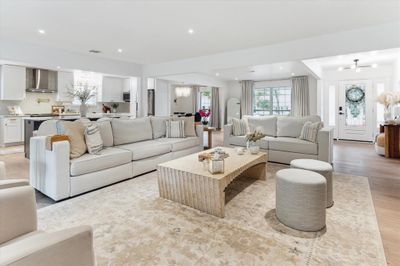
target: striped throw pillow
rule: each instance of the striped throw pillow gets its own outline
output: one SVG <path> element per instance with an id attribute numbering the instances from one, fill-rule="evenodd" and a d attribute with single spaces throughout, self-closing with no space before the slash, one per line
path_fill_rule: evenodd
<path id="1" fill-rule="evenodd" d="M 100 131 L 97 125 L 92 123 L 86 127 L 84 134 L 87 147 L 89 154 L 99 154 L 100 152 L 103 148 L 103 141 L 101 137 Z"/>
<path id="2" fill-rule="evenodd" d="M 184 127 L 185 121 L 183 120 L 179 120 L 181 121 L 166 121 L 166 137 L 169 138 L 185 138 L 185 134 Z"/>
<path id="3" fill-rule="evenodd" d="M 248 131 L 247 128 L 247 122 L 245 119 L 241 119 L 233 118 L 232 121 L 232 132 L 234 136 L 242 136 L 246 135 Z"/>
<path id="4" fill-rule="evenodd" d="M 307 121 L 303 126 L 301 133 L 299 137 L 300 139 L 309 141 L 315 143 L 317 142 L 318 131 L 322 128 L 322 124 L 321 122 L 317 122 L 313 123 L 309 121 Z"/>

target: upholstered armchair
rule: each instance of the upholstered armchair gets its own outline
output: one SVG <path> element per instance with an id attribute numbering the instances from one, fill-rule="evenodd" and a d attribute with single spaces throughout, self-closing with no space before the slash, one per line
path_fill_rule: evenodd
<path id="1" fill-rule="evenodd" d="M 37 230 L 37 219 L 35 193 L 33 188 L 24 184 L 20 180 L 15 182 L 8 180 L 6 185 L 0 186 L 0 265 L 91 265 L 95 265 L 92 237 L 92 230 L 90 226 L 81 226 L 51 233 L 47 233 Z"/>

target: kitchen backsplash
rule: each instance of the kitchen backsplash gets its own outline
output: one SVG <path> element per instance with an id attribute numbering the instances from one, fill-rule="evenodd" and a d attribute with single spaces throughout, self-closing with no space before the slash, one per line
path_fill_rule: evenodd
<path id="1" fill-rule="evenodd" d="M 21 109 L 24 114 L 46 114 L 51 113 L 51 105 L 65 105 L 67 109 L 73 110 L 77 112 L 79 111 L 79 106 L 72 106 L 68 103 L 58 102 L 56 100 L 56 94 L 31 93 L 27 93 L 25 99 L 21 101 L 0 101 L 0 115 L 5 115 L 9 114 L 7 106 L 14 105 L 20 105 Z M 117 112 L 129 112 L 129 103 L 120 103 L 118 109 L 117 107 Z M 88 112 L 102 112 L 102 103 L 99 103 L 95 106 L 89 107 Z M 110 107 L 111 103 L 104 103 Z"/>

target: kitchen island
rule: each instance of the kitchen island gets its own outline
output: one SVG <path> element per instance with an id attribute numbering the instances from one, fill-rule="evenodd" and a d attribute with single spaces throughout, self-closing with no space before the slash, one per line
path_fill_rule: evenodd
<path id="1" fill-rule="evenodd" d="M 30 139 L 33 135 L 33 132 L 39 129 L 40 125 L 45 121 L 52 120 L 57 120 L 74 121 L 82 117 L 78 115 L 58 115 L 54 116 L 48 115 L 36 115 L 38 116 L 23 117 L 24 123 L 24 146 L 25 158 L 29 159 L 30 147 Z M 129 113 L 115 113 L 107 114 L 97 113 L 88 114 L 86 118 L 92 121 L 95 121 L 99 119 L 104 117 L 113 118 L 119 118 L 123 116 L 131 117 L 133 115 Z"/>

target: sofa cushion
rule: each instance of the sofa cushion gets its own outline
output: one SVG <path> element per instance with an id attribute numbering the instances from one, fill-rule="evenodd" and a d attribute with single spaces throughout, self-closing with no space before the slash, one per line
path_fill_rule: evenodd
<path id="1" fill-rule="evenodd" d="M 168 143 L 162 143 L 158 141 L 154 140 L 148 140 L 150 141 L 145 141 L 128 144 L 122 145 L 117 146 L 117 148 L 127 150 L 131 152 L 132 154 L 132 158 L 131 158 L 133 161 L 147 158 L 164 154 L 169 153 L 171 150 L 171 145 Z"/>
<path id="2" fill-rule="evenodd" d="M 170 120 L 170 117 L 157 117 L 151 116 L 153 117 L 150 117 L 153 135 L 153 139 L 156 139 L 161 138 L 166 136 L 166 122 Z"/>
<path id="3" fill-rule="evenodd" d="M 183 138 L 185 137 L 185 133 L 184 129 L 185 125 L 185 121 L 181 120 L 179 121 L 167 121 L 166 124 L 166 137 L 169 138 Z"/>
<path id="4" fill-rule="evenodd" d="M 277 117 L 275 116 L 244 116 L 244 117 L 247 121 L 250 132 L 259 131 L 268 136 L 273 136 L 274 138 L 277 134 Z"/>
<path id="5" fill-rule="evenodd" d="M 81 156 L 86 153 L 87 149 L 87 148 L 84 135 L 85 127 L 79 120 L 72 121 L 74 122 L 69 121 L 65 121 L 59 120 L 56 125 L 57 125 L 57 130 L 59 135 L 67 135 L 69 139 L 70 147 L 70 158 L 72 159 L 77 158 Z"/>
<path id="6" fill-rule="evenodd" d="M 194 116 L 190 116 L 192 117 L 173 117 L 172 121 L 178 121 L 183 120 L 184 122 L 184 131 L 185 137 L 195 137 L 196 135 L 194 120 Z"/>
<path id="7" fill-rule="evenodd" d="M 132 154 L 128 151 L 123 149 L 119 149 L 110 147 L 104 149 L 97 155 L 85 154 L 78 158 L 70 160 L 70 172 L 71 176 L 75 176 L 89 173 L 98 171 L 125 164 L 131 162 Z"/>
<path id="8" fill-rule="evenodd" d="M 155 141 L 157 141 L 164 144 L 167 143 L 171 145 L 171 151 L 178 151 L 194 147 L 200 145 L 200 139 L 197 137 L 189 137 L 185 138 L 180 138 L 182 139 L 174 138 L 160 138 Z"/>
<path id="9" fill-rule="evenodd" d="M 300 136 L 301 132 L 302 129 L 305 122 L 308 121 L 315 123 L 316 122 L 320 122 L 321 120 L 319 116 L 307 116 L 303 117 L 283 116 L 278 116 L 277 119 L 277 136 L 280 137 L 291 137 L 296 138 Z"/>
<path id="10" fill-rule="evenodd" d="M 283 151 L 290 152 L 308 154 L 318 154 L 318 145 L 315 143 L 310 142 L 296 138 L 284 137 L 279 137 L 275 138 L 269 138 L 269 150 Z"/>
<path id="11" fill-rule="evenodd" d="M 237 146 L 246 147 L 247 145 L 245 136 L 231 136 L 229 140 L 229 144 L 235 146 Z M 273 137 L 263 137 L 265 138 L 261 139 L 254 144 L 260 146 L 260 148 L 267 150 L 269 146 L 268 141 L 268 140 L 272 138 Z"/>
<path id="12" fill-rule="evenodd" d="M 235 136 L 245 136 L 249 131 L 247 120 L 248 119 L 242 119 L 232 118 L 232 134 Z"/>
<path id="13" fill-rule="evenodd" d="M 137 142 L 145 140 L 149 140 L 152 139 L 152 129 L 150 121 L 150 118 L 146 117 L 145 118 L 129 119 L 112 119 L 111 122 L 113 135 L 114 145 L 120 145 L 124 144 Z"/>
<path id="14" fill-rule="evenodd" d="M 98 120 L 94 123 L 98 126 L 100 133 L 101 137 L 103 141 L 103 146 L 106 147 L 112 147 L 114 143 L 113 138 L 113 136 L 111 124 L 111 119 L 109 118 L 102 118 Z"/>

